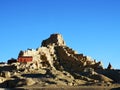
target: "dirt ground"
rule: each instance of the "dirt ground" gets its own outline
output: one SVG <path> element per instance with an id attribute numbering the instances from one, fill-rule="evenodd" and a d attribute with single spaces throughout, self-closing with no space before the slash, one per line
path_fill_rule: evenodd
<path id="1" fill-rule="evenodd" d="M 42 87 L 37 86 L 33 87 L 25 87 L 15 88 L 11 90 L 120 90 L 120 85 L 114 85 L 112 86 L 79 86 L 75 87 L 71 86 L 72 87 L 68 86 L 57 86 L 59 87 L 54 86 Z M 6 90 L 10 90 L 12 89 L 8 89 Z M 0 88 L 0 90 L 1 90 L 1 89 Z"/>

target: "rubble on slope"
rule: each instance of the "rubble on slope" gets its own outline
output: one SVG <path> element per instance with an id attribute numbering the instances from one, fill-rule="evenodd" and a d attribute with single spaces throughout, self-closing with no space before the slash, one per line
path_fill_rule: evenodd
<path id="1" fill-rule="evenodd" d="M 0 80 L 1 84 L 0 87 L 11 87 L 28 86 L 35 85 L 35 84 L 43 86 L 54 85 L 60 85 L 75 86 L 92 84 L 101 83 L 107 84 L 108 82 L 111 83 L 116 82 L 114 78 L 111 78 L 111 76 L 107 74 L 106 76 L 106 69 L 104 69 L 102 64 L 101 61 L 97 62 L 93 59 L 89 57 L 82 54 L 79 54 L 74 50 L 66 46 L 65 42 L 61 34 L 53 34 L 47 39 L 42 41 L 41 47 L 40 47 L 35 50 L 31 49 L 29 49 L 25 51 L 20 51 L 19 55 L 18 56 L 18 62 L 15 62 L 9 61 L 9 64 L 4 66 L 0 66 Z M 119 76 L 118 79 L 120 80 Z M 108 68 L 111 69 L 111 67 Z M 117 73 L 120 71 L 116 72 Z M 17 83 L 12 83 L 15 82 Z M 24 80 L 24 84 L 23 82 Z"/>

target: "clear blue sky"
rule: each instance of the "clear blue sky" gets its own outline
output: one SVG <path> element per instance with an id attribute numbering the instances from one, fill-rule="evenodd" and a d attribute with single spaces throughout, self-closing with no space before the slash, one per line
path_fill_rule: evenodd
<path id="1" fill-rule="evenodd" d="M 66 44 L 75 50 L 86 55 L 90 56 L 95 59 L 99 61 L 101 59 L 105 67 L 107 66 L 110 61 L 114 67 L 120 69 L 120 15 L 120 0 L 0 0 L 0 61 L 6 61 L 12 57 L 16 59 L 20 50 L 25 50 L 28 48 L 34 48 L 34 49 L 40 46 L 42 41 L 42 40 L 47 38 L 53 33 L 61 33 L 63 36 L 66 42 Z"/>

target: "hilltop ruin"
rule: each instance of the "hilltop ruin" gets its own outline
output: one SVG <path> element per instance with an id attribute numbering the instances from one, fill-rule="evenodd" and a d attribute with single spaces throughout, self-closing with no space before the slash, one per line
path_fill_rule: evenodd
<path id="1" fill-rule="evenodd" d="M 10 63 L 7 65 L 1 65 L 0 68 L 0 83 L 1 81 L 0 87 L 8 88 L 21 87 L 25 86 L 25 87 L 38 85 L 39 86 L 43 87 L 44 86 L 49 86 L 53 85 L 57 87 L 58 86 L 71 86 L 90 85 L 110 85 L 116 83 L 120 83 L 119 81 L 120 79 L 120 74 L 119 70 L 115 70 L 111 69 L 111 66 L 109 65 L 108 69 L 104 69 L 103 65 L 102 65 L 101 61 L 97 61 L 81 53 L 80 54 L 71 48 L 67 46 L 61 34 L 53 34 L 47 39 L 43 40 L 40 47 L 35 50 L 33 49 L 29 49 L 24 51 L 20 51 L 20 52 L 18 55 L 18 57 L 17 62 Z"/>

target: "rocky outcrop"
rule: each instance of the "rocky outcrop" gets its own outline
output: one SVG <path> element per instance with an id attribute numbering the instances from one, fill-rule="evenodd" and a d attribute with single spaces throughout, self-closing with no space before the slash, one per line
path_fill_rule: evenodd
<path id="1" fill-rule="evenodd" d="M 9 59 L 7 63 L 9 64 L 16 63 L 18 61 L 16 59 L 12 58 L 10 59 Z"/>
<path id="2" fill-rule="evenodd" d="M 0 73 L 1 81 L 0 87 L 4 86 L 5 87 L 13 87 L 30 86 L 36 84 L 43 87 L 43 86 L 56 85 L 75 86 L 92 84 L 104 82 L 106 84 L 107 82 L 111 83 L 115 82 L 119 82 L 120 81 L 116 79 L 119 78 L 120 78 L 119 75 L 120 75 L 119 71 L 112 71 L 112 74 L 111 72 L 111 68 L 110 64 L 107 70 L 109 69 L 109 72 L 104 69 L 101 61 L 97 61 L 88 56 L 85 56 L 85 55 L 81 53 L 81 54 L 78 53 L 74 50 L 66 45 L 65 42 L 60 34 L 52 34 L 50 37 L 42 42 L 41 47 L 37 48 L 36 50 L 32 49 L 28 49 L 24 51 L 20 51 L 20 52 L 17 58 L 22 59 L 19 57 L 25 57 L 24 58 L 22 58 L 24 60 L 25 58 L 26 57 L 32 57 L 30 61 L 28 63 L 27 60 L 24 62 L 20 62 L 21 60 L 18 62 L 13 62 L 7 65 L 1 65 L 0 68 Z M 115 75 L 117 76 L 115 77 L 111 76 L 110 74 Z M 116 74 L 113 74 L 113 72 L 116 72 Z"/>
<path id="3" fill-rule="evenodd" d="M 1 71 L 1 76 L 5 78 L 10 78 L 11 76 L 10 72 L 8 71 L 3 71 L 2 73 Z"/>
<path id="4" fill-rule="evenodd" d="M 30 49 L 29 49 L 25 51 L 20 51 L 19 56 L 19 57 L 24 56 L 32 56 L 33 58 L 33 62 L 32 60 L 31 64 L 27 63 L 27 67 L 24 64 L 23 66 L 27 68 L 28 66 L 30 70 L 30 68 L 36 69 L 45 68 L 50 68 L 60 70 L 66 70 L 70 72 L 79 72 L 83 71 L 87 68 L 93 68 L 95 70 L 99 69 L 103 69 L 102 63 L 101 62 L 97 62 L 93 59 L 87 56 L 82 55 L 84 54 L 79 54 L 74 50 L 70 48 L 67 46 L 66 46 L 65 42 L 60 34 L 52 34 L 48 39 L 44 40 L 43 41 L 41 47 L 37 48 L 36 50 Z"/>
<path id="5" fill-rule="evenodd" d="M 109 64 L 107 68 L 107 69 L 111 69 L 110 70 L 114 68 L 112 66 L 109 62 Z"/>
<path id="6" fill-rule="evenodd" d="M 66 46 L 64 41 L 61 35 L 59 34 L 52 34 L 48 39 L 44 40 L 43 41 L 41 46 L 43 46 L 36 49 L 37 50 L 29 49 L 27 50 L 23 52 L 23 51 L 20 52 L 19 57 L 22 56 L 32 56 L 33 58 L 33 63 L 35 63 L 34 68 L 36 64 L 37 65 L 36 67 L 40 68 L 44 68 L 48 67 L 60 70 L 64 69 L 72 72 L 79 72 L 84 70 L 84 68 L 89 67 L 93 68 L 94 69 L 103 68 L 101 62 L 96 62 L 91 58 L 87 56 L 82 55 L 84 54 L 79 54 L 74 50 Z"/>

